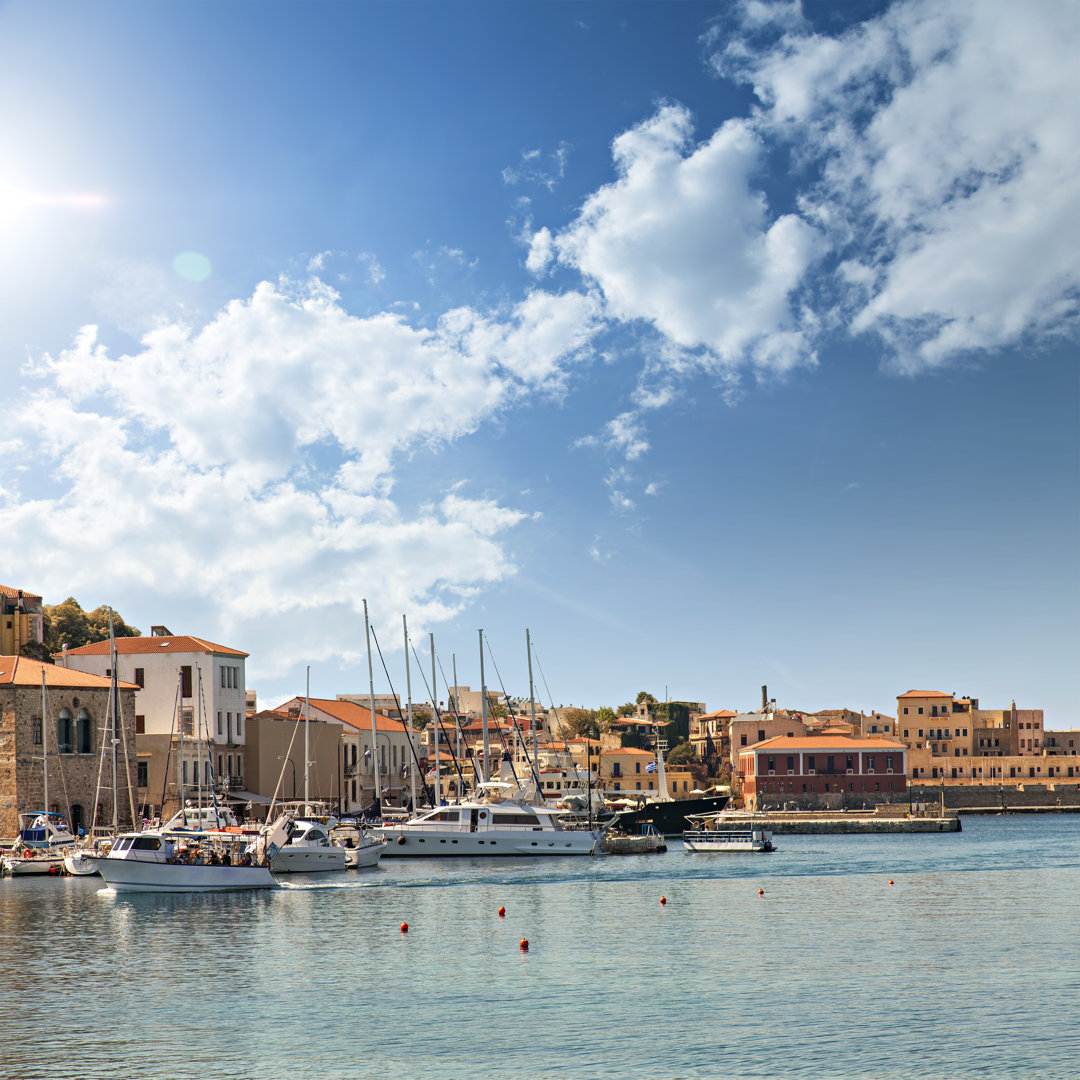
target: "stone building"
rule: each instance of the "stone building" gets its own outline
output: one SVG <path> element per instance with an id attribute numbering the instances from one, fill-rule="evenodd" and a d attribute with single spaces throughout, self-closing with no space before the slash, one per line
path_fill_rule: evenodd
<path id="1" fill-rule="evenodd" d="M 118 682 L 119 716 L 117 774 L 117 793 L 112 784 L 110 687 L 109 679 L 20 657 L 0 656 L 0 836 L 11 838 L 18 832 L 18 813 L 46 809 L 65 814 L 74 830 L 113 823 L 114 794 L 119 827 L 131 827 L 139 775 L 135 746 L 135 684 Z M 48 768 L 48 808 L 44 807 L 46 763 Z"/>

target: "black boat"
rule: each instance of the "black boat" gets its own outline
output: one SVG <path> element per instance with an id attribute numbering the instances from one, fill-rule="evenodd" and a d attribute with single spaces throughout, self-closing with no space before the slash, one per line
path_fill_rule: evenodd
<path id="1" fill-rule="evenodd" d="M 616 813 L 614 820 L 617 827 L 628 833 L 637 833 L 642 825 L 650 824 L 666 836 L 680 836 L 688 826 L 686 816 L 715 813 L 724 809 L 731 798 L 727 795 L 684 799 L 672 799 L 648 802 L 641 807 Z"/>

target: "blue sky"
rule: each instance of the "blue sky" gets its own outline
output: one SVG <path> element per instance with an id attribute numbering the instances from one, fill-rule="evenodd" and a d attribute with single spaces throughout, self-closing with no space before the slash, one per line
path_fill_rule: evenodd
<path id="1" fill-rule="evenodd" d="M 367 689 L 362 601 L 366 599 L 397 690 L 403 689 L 402 614 L 425 664 L 429 631 L 447 673 L 478 686 L 477 628 L 483 627 L 507 690 L 526 694 L 526 627 L 555 703 L 615 706 L 643 689 L 720 708 L 752 708 L 764 682 L 782 705 L 893 711 L 896 695 L 914 687 L 976 695 L 986 707 L 1043 706 L 1048 728 L 1080 726 L 1080 376 L 1076 357 L 1080 262 L 1080 94 L 1072 69 L 1080 28 L 1075 5 L 980 3 L 121 3 L 0 4 L 0 356 L 6 390 L 0 453 L 4 583 L 92 607 L 108 601 L 144 631 L 156 622 L 249 651 L 248 682 L 267 706 L 300 692 L 309 663 L 314 695 Z"/>

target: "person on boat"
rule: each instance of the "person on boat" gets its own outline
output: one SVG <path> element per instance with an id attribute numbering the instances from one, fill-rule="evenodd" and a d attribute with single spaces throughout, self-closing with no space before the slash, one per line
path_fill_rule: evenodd
<path id="1" fill-rule="evenodd" d="M 221 864 L 225 866 L 231 866 L 231 857 L 229 851 L 225 850 L 222 854 L 221 859 Z"/>

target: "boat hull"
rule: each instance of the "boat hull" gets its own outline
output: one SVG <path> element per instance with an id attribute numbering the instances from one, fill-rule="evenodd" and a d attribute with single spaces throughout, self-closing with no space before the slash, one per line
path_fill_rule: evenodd
<path id="1" fill-rule="evenodd" d="M 64 873 L 64 856 L 42 854 L 29 857 L 11 856 L 5 856 L 2 861 L 2 872 L 11 876 L 19 876 Z"/>
<path id="2" fill-rule="evenodd" d="M 276 888 L 277 884 L 269 868 L 262 866 L 224 866 L 160 862 L 90 856 L 108 887 L 118 892 L 217 892 Z"/>
<path id="3" fill-rule="evenodd" d="M 625 832 L 637 832 L 642 825 L 651 825 L 666 836 L 681 836 L 688 826 L 687 817 L 721 812 L 728 803 L 729 795 L 711 797 L 648 803 L 643 807 L 618 813 L 614 818 L 615 827 Z"/>
<path id="4" fill-rule="evenodd" d="M 278 850 L 271 859 L 270 868 L 274 873 L 309 873 L 342 871 L 346 870 L 346 852 L 344 848 L 334 846 L 317 848 L 293 848 L 286 846 Z"/>
<path id="5" fill-rule="evenodd" d="M 405 827 L 386 827 L 378 831 L 388 840 L 382 855 L 386 858 L 503 857 L 543 857 L 593 854 L 600 850 L 601 831 L 491 829 L 480 832 L 458 832 L 412 829 Z"/>

